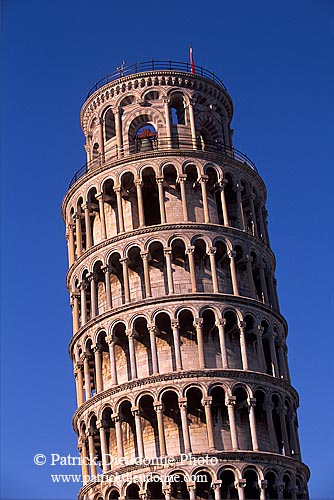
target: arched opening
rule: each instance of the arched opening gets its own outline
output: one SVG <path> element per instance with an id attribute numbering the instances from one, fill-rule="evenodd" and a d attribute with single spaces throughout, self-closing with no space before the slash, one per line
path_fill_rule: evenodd
<path id="1" fill-rule="evenodd" d="M 215 498 L 213 489 L 212 488 L 212 479 L 211 475 L 207 472 L 202 470 L 196 471 L 195 479 L 196 487 L 195 493 L 196 495 L 196 500 L 210 500 Z M 199 480 L 196 480 L 197 475 Z"/>
<path id="2" fill-rule="evenodd" d="M 283 438 L 281 424 L 281 420 L 280 415 L 282 410 L 282 406 L 281 401 L 278 395 L 274 394 L 272 397 L 273 408 L 272 411 L 272 417 L 274 426 L 276 441 L 277 448 L 276 451 L 281 454 L 283 454 Z"/>
<path id="3" fill-rule="evenodd" d="M 150 338 L 146 318 L 140 317 L 135 320 L 133 327 L 135 343 L 135 352 L 137 368 L 138 378 L 143 378 L 153 373 L 152 356 L 150 342 Z"/>
<path id="4" fill-rule="evenodd" d="M 278 494 L 276 486 L 277 480 L 276 474 L 272 471 L 268 471 L 265 475 L 265 479 L 267 482 L 266 494 L 266 498 L 273 500 L 278 499 Z"/>
<path id="5" fill-rule="evenodd" d="M 115 343 L 115 359 L 117 370 L 117 379 L 119 384 L 127 382 L 131 379 L 131 373 L 130 358 L 129 349 L 128 338 L 125 331 L 125 327 L 124 323 L 120 322 L 113 327 L 112 334 L 113 339 Z"/>
<path id="6" fill-rule="evenodd" d="M 147 499 L 150 500 L 165 500 L 165 496 L 162 489 L 162 483 L 160 479 L 159 481 L 157 476 L 154 476 L 154 480 L 147 483 Z"/>
<path id="7" fill-rule="evenodd" d="M 146 226 L 150 226 L 160 224 L 161 220 L 159 200 L 158 188 L 156 180 L 156 176 L 153 168 L 149 167 L 144 169 L 142 176 L 143 183 L 142 190 L 144 212 L 145 224 Z"/>
<path id="8" fill-rule="evenodd" d="M 203 322 L 203 336 L 204 346 L 205 364 L 206 368 L 222 368 L 222 359 L 220 345 L 219 333 L 218 329 L 216 325 L 216 320 L 215 313 L 210 309 L 205 309 L 202 314 Z"/>
<path id="9" fill-rule="evenodd" d="M 227 407 L 226 408 L 225 399 L 226 399 L 225 392 L 223 388 L 219 386 L 215 386 L 211 391 L 210 394 L 212 397 L 212 403 L 211 408 L 213 424 L 215 448 L 219 451 L 228 450 L 232 448 L 231 442 L 230 429 Z"/>
<path id="10" fill-rule="evenodd" d="M 246 469 L 243 475 L 244 479 L 246 479 L 246 485 L 244 491 L 245 495 L 245 499 L 252 499 L 250 500 L 260 499 L 260 492 L 258 479 L 258 475 L 256 471 L 252 469 Z"/>
<path id="11" fill-rule="evenodd" d="M 150 244 L 148 249 L 149 255 L 149 274 L 151 287 L 152 297 L 160 297 L 164 296 L 168 294 L 168 287 L 167 272 L 164 254 L 163 246 L 161 242 L 155 241 Z"/>
<path id="12" fill-rule="evenodd" d="M 105 114 L 104 118 L 104 122 L 105 132 L 104 130 L 105 136 L 105 140 L 106 142 L 115 137 L 116 136 L 115 119 L 112 109 L 108 109 Z"/>
<path id="13" fill-rule="evenodd" d="M 93 279 L 95 290 L 95 310 L 97 315 L 102 313 L 106 311 L 106 299 L 105 280 L 105 276 L 102 270 L 103 265 L 101 261 L 99 261 L 94 264 L 93 273 Z"/>
<path id="14" fill-rule="evenodd" d="M 107 445 L 107 453 L 113 457 L 117 457 L 118 453 L 116 441 L 116 436 L 114 420 L 113 422 L 112 417 L 113 412 L 111 408 L 108 407 L 103 410 L 102 417 L 102 423 L 105 432 Z M 108 471 L 113 466 L 112 461 L 110 456 L 105 457 L 105 461 Z"/>
<path id="15" fill-rule="evenodd" d="M 116 489 L 112 489 L 109 493 L 107 498 L 109 499 L 107 500 L 117 500 L 115 499 L 119 498 L 120 494 L 119 493 Z"/>
<path id="16" fill-rule="evenodd" d="M 238 286 L 239 290 L 239 294 L 245 296 L 250 296 L 249 278 L 248 274 L 247 263 L 247 257 L 243 248 L 239 245 L 234 246 L 235 256 L 235 264 L 237 275 Z"/>
<path id="17" fill-rule="evenodd" d="M 121 179 L 121 194 L 123 209 L 123 216 L 124 220 L 125 230 L 131 230 L 139 227 L 139 218 L 138 207 L 137 192 L 136 187 L 134 181 L 134 175 L 130 172 L 126 172 Z"/>
<path id="18" fill-rule="evenodd" d="M 163 182 L 164 196 L 166 216 L 166 220 L 174 222 L 183 220 L 182 210 L 181 203 L 181 195 L 178 182 L 177 184 L 178 173 L 174 165 L 169 164 L 163 167 Z"/>
<path id="19" fill-rule="evenodd" d="M 145 297 L 145 287 L 144 276 L 143 263 L 141 255 L 141 251 L 138 246 L 134 246 L 129 249 L 128 254 L 128 272 L 130 288 L 130 296 L 132 301 L 136 301 L 141 300 Z"/>
<path id="20" fill-rule="evenodd" d="M 223 224 L 223 214 L 220 190 L 218 184 L 218 175 L 216 170 L 212 167 L 208 167 L 206 170 L 206 175 L 208 176 L 208 180 L 206 185 L 208 200 L 210 219 L 213 223 Z"/>
<path id="21" fill-rule="evenodd" d="M 267 322 L 263 320 L 261 323 L 261 327 L 263 328 L 262 338 L 262 342 L 265 361 L 266 367 L 266 373 L 273 376 L 274 374 L 274 367 L 270 345 L 269 330 L 269 326 Z"/>
<path id="22" fill-rule="evenodd" d="M 110 284 L 112 300 L 112 307 L 118 307 L 125 302 L 124 291 L 124 285 L 122 265 L 120 261 L 121 255 L 117 252 L 113 252 L 109 258 L 108 267 L 110 274 Z"/>
<path id="23" fill-rule="evenodd" d="M 183 369 L 186 370 L 194 369 L 199 367 L 199 359 L 197 343 L 197 339 L 196 330 L 194 324 L 194 318 L 192 313 L 190 310 L 184 309 L 179 313 L 178 318 L 179 326 L 179 330 L 181 349 L 181 354 L 183 365 Z"/>
<path id="24" fill-rule="evenodd" d="M 264 299 L 261 280 L 260 271 L 260 264 L 258 260 L 257 255 L 253 252 L 250 253 L 252 272 L 252 276 L 255 287 L 256 295 L 256 299 L 262 302 L 264 301 Z"/>
<path id="25" fill-rule="evenodd" d="M 184 476 L 182 472 L 178 472 L 170 476 L 169 483 L 171 487 L 171 499 L 174 500 L 189 500 L 189 493 L 186 482 Z"/>
<path id="26" fill-rule="evenodd" d="M 88 369 L 86 369 L 85 374 L 85 381 L 86 399 L 88 399 L 89 395 L 94 396 L 96 392 L 96 383 L 95 362 L 94 355 L 92 347 L 92 340 L 90 339 L 86 342 L 85 349 L 85 361 L 88 365 Z"/>
<path id="27" fill-rule="evenodd" d="M 128 459 L 134 456 L 138 457 L 138 449 L 135 428 L 135 418 L 131 410 L 131 404 L 129 400 L 123 400 L 119 408 L 119 416 L 121 424 L 122 438 L 124 457 Z"/>
<path id="28" fill-rule="evenodd" d="M 257 348 L 257 338 L 255 326 L 255 321 L 253 317 L 249 313 L 245 317 L 245 324 L 246 322 L 245 331 L 245 338 L 247 354 L 248 365 L 250 370 L 259 371 L 259 366 Z"/>
<path id="29" fill-rule="evenodd" d="M 114 182 L 112 179 L 108 179 L 103 183 L 102 190 L 104 203 L 105 219 L 107 238 L 114 236 L 120 232 L 119 224 L 119 216 L 118 211 L 116 194 L 114 190 Z"/>
<path id="30" fill-rule="evenodd" d="M 187 398 L 187 407 L 188 425 L 191 442 L 191 448 L 193 453 L 199 452 L 204 449 L 207 449 L 208 446 L 206 434 L 206 423 L 204 407 L 202 403 L 203 395 L 201 389 L 194 387 L 192 387 L 187 390 L 186 396 Z M 202 441 L 205 440 L 205 443 Z"/>
<path id="31" fill-rule="evenodd" d="M 246 391 L 243 387 L 237 387 L 234 392 L 236 398 L 235 409 L 235 416 L 239 447 L 242 450 L 252 450 L 252 441 L 251 436 L 249 419 L 248 400 L 248 395 Z"/>
<path id="32" fill-rule="evenodd" d="M 96 344 L 98 349 L 101 360 L 101 370 L 103 385 L 103 390 L 105 390 L 107 385 L 109 385 L 111 380 L 110 364 L 110 360 L 109 347 L 106 341 L 106 331 L 101 331 L 98 336 Z"/>
<path id="33" fill-rule="evenodd" d="M 185 169 L 186 179 L 185 185 L 185 189 L 187 204 L 188 217 L 189 221 L 204 222 L 203 203 L 201 191 L 198 181 L 199 175 L 196 166 L 192 164 L 188 164 Z M 191 200 L 191 203 L 188 202 Z"/>
<path id="34" fill-rule="evenodd" d="M 223 315 L 226 321 L 225 328 L 225 341 L 226 349 L 228 364 L 229 368 L 242 369 L 242 363 L 240 345 L 240 335 L 239 328 L 236 315 L 233 311 L 228 311 Z"/>
<path id="35" fill-rule="evenodd" d="M 165 312 L 161 312 L 156 315 L 155 320 L 156 341 L 159 360 L 159 369 L 160 373 L 167 373 L 176 370 L 175 351 L 174 346 L 173 335 L 171 325 L 171 320 L 169 315 Z"/>
<path id="36" fill-rule="evenodd" d="M 161 400 L 163 409 L 163 423 L 166 439 L 167 456 L 172 456 L 179 453 L 184 452 L 184 445 L 179 407 L 177 394 L 174 391 L 168 390 L 163 393 Z"/>
<path id="37" fill-rule="evenodd" d="M 223 293 L 232 294 L 233 292 L 230 265 L 230 260 L 227 249 L 226 245 L 223 241 L 217 240 L 219 241 L 215 241 L 214 245 L 216 249 L 215 257 L 217 274 L 219 291 Z"/>
<path id="38" fill-rule="evenodd" d="M 265 392 L 259 389 L 255 391 L 254 396 L 256 400 L 255 413 L 256 427 L 259 449 L 263 451 L 270 451 L 270 441 L 269 432 L 267 424 L 267 417 L 265 407 Z"/>
<path id="39" fill-rule="evenodd" d="M 153 397 L 149 395 L 145 395 L 140 398 L 139 405 L 139 411 L 141 419 L 141 425 L 144 448 L 145 453 L 143 454 L 147 457 L 156 457 L 160 456 L 159 441 L 158 433 L 157 416 L 156 412 L 153 405 Z"/>
<path id="40" fill-rule="evenodd" d="M 292 485 L 292 481 L 290 475 L 287 473 L 286 472 L 283 476 L 283 481 L 284 485 L 283 496 L 284 500 L 288 500 L 294 498 L 293 494 Z"/>
<path id="41" fill-rule="evenodd" d="M 139 493 L 140 489 L 138 484 L 132 483 L 127 487 L 126 492 L 126 497 L 125 495 L 126 500 L 139 500 L 140 498 Z"/>
<path id="42" fill-rule="evenodd" d="M 176 126 L 177 125 L 184 125 L 186 124 L 185 117 L 185 113 L 184 98 L 182 94 L 176 92 L 171 95 L 170 103 L 171 119 L 172 125 Z"/>
<path id="43" fill-rule="evenodd" d="M 224 499 L 237 499 L 239 498 L 237 489 L 235 486 L 235 475 L 233 471 L 228 469 L 222 471 L 219 476 L 222 482 L 221 487 L 221 498 Z"/>
<path id="44" fill-rule="evenodd" d="M 92 241 L 92 245 L 94 245 L 101 241 L 102 241 L 101 233 L 102 233 L 100 212 L 99 207 L 98 201 L 96 197 L 97 193 L 96 188 L 91 188 L 87 195 L 87 204 L 89 211 L 89 223 L 90 227 L 85 229 L 87 232 L 90 231 Z"/>
<path id="45" fill-rule="evenodd" d="M 211 269 L 209 257 L 206 251 L 206 243 L 201 239 L 197 239 L 194 243 L 194 255 L 195 271 L 197 291 L 202 292 L 212 292 L 212 282 Z"/>
<path id="46" fill-rule="evenodd" d="M 241 228 L 241 222 L 239 218 L 238 210 L 237 195 L 235 190 L 233 181 L 231 175 L 227 173 L 225 176 L 227 183 L 224 189 L 226 203 L 229 221 L 229 225 L 236 228 Z"/>
<path id="47" fill-rule="evenodd" d="M 175 239 L 172 243 L 171 247 L 172 249 L 172 264 L 173 272 L 174 288 L 176 293 L 190 293 L 192 289 L 187 257 L 186 252 L 185 243 L 180 239 Z"/>

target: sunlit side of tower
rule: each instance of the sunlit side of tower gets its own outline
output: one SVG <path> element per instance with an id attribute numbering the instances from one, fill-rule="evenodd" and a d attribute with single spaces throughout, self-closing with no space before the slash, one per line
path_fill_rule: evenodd
<path id="1" fill-rule="evenodd" d="M 68 243 L 69 267 L 67 278 L 73 317 L 73 335 L 69 347 L 76 381 L 77 409 L 72 420 L 82 460 L 83 485 L 78 496 L 79 500 L 142 499 L 298 499 L 307 498 L 308 469 L 301 461 L 297 419 L 298 395 L 290 382 L 286 345 L 287 325 L 279 310 L 275 276 L 275 258 L 270 246 L 266 216 L 266 188 L 251 159 L 233 147 L 231 123 L 234 105 L 223 84 L 214 74 L 198 67 L 193 74 L 187 64 L 151 61 L 126 67 L 98 83 L 88 95 L 81 112 L 81 124 L 86 140 L 87 163 L 72 179 L 62 207 Z M 151 472 L 155 481 L 146 480 Z"/>

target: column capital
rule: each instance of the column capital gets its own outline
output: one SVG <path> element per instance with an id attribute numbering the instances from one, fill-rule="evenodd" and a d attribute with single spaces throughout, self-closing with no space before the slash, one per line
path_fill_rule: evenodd
<path id="1" fill-rule="evenodd" d="M 172 248 L 170 247 L 164 247 L 163 250 L 164 251 L 164 255 L 171 255 L 172 251 Z"/>
<path id="2" fill-rule="evenodd" d="M 246 322 L 244 321 L 239 321 L 239 329 L 245 329 L 246 327 Z"/>
<path id="3" fill-rule="evenodd" d="M 97 194 L 96 193 L 95 197 L 98 201 L 100 200 L 105 201 L 105 194 L 103 192 L 101 192 Z"/>
<path id="4" fill-rule="evenodd" d="M 228 184 L 228 180 L 226 179 L 222 179 L 220 180 L 219 180 L 217 184 L 218 184 L 219 188 L 222 190 L 224 190 L 225 186 Z"/>
<path id="5" fill-rule="evenodd" d="M 236 252 L 233 250 L 228 250 L 227 254 L 230 259 L 232 259 L 236 257 Z"/>
<path id="6" fill-rule="evenodd" d="M 81 213 L 76 212 L 76 213 L 73 214 L 73 219 L 77 220 L 75 219 L 81 220 L 83 217 Z"/>
<path id="7" fill-rule="evenodd" d="M 193 254 L 195 249 L 195 246 L 191 246 L 191 245 L 186 248 L 186 253 L 189 254 Z"/>
<path id="8" fill-rule="evenodd" d="M 260 483 L 260 488 L 264 490 L 265 489 L 268 487 L 268 481 L 266 480 L 261 480 Z"/>
<path id="9" fill-rule="evenodd" d="M 161 99 L 164 104 L 169 104 L 171 100 L 172 99 L 168 96 L 162 96 L 162 98 Z"/>
<path id="10" fill-rule="evenodd" d="M 195 319 L 194 323 L 195 327 L 199 327 L 202 328 L 203 326 L 203 318 L 195 318 Z"/>
<path id="11" fill-rule="evenodd" d="M 190 493 L 190 491 L 195 491 L 196 489 L 196 483 L 194 482 L 188 482 L 186 483 L 187 485 L 187 489 Z"/>
<path id="12" fill-rule="evenodd" d="M 245 488 L 246 486 L 246 479 L 245 479 L 241 478 L 243 479 L 238 479 L 235 483 L 236 487 Z"/>
<path id="13" fill-rule="evenodd" d="M 87 276 L 87 278 L 89 282 L 93 281 L 97 281 L 96 277 L 97 279 L 97 277 L 95 273 L 89 273 Z"/>
<path id="14" fill-rule="evenodd" d="M 131 409 L 132 414 L 135 416 L 140 416 L 140 411 L 138 406 L 132 406 Z"/>
<path id="15" fill-rule="evenodd" d="M 99 344 L 94 344 L 90 347 L 92 347 L 92 351 L 95 353 L 96 352 L 100 352 L 101 349 Z"/>
<path id="16" fill-rule="evenodd" d="M 96 427 L 99 431 L 100 428 L 104 428 L 103 423 L 103 421 L 101 420 L 97 420 L 96 423 Z"/>
<path id="17" fill-rule="evenodd" d="M 187 179 L 187 175 L 185 174 L 180 174 L 179 176 L 178 174 L 177 181 L 178 182 L 185 182 Z"/>
<path id="18" fill-rule="evenodd" d="M 232 189 L 236 192 L 242 192 L 244 189 L 240 184 L 236 184 L 236 186 Z"/>
<path id="19" fill-rule="evenodd" d="M 156 412 L 161 411 L 162 411 L 163 407 L 162 402 L 160 401 L 154 401 L 153 404 L 153 406 Z"/>
<path id="20" fill-rule="evenodd" d="M 209 176 L 207 175 L 201 175 L 198 180 L 200 181 L 198 182 L 204 183 L 208 182 L 209 178 Z"/>
<path id="21" fill-rule="evenodd" d="M 112 334 L 108 335 L 105 338 L 106 342 L 109 344 L 115 343 L 114 335 Z"/>
<path id="22" fill-rule="evenodd" d="M 187 408 L 187 398 L 185 397 L 183 398 L 179 398 L 178 403 L 179 403 L 179 407 L 180 409 L 183 408 Z"/>
<path id="23" fill-rule="evenodd" d="M 215 325 L 218 326 L 223 326 L 223 328 L 226 324 L 226 319 L 224 318 L 219 318 L 215 321 Z"/>
<path id="24" fill-rule="evenodd" d="M 107 274 L 109 272 L 110 274 L 110 270 L 108 265 L 101 267 L 102 272 L 105 274 Z"/>
<path id="25" fill-rule="evenodd" d="M 172 328 L 179 328 L 179 324 L 178 320 L 174 319 L 173 320 L 172 318 L 171 323 Z"/>
<path id="26" fill-rule="evenodd" d="M 126 329 L 126 332 L 125 332 L 127 336 L 127 337 L 131 338 L 134 338 L 134 330 L 132 329 Z"/>
<path id="27" fill-rule="evenodd" d="M 126 265 L 128 261 L 128 258 L 126 257 L 122 257 L 124 258 L 119 259 L 119 261 L 122 265 Z"/>
<path id="28" fill-rule="evenodd" d="M 232 406 L 236 404 L 236 396 L 228 396 L 225 401 L 225 405 L 228 406 Z"/>
<path id="29" fill-rule="evenodd" d="M 212 398 L 213 400 L 212 396 L 205 396 L 202 400 L 203 407 L 204 406 L 211 406 L 212 404 Z"/>
<path id="30" fill-rule="evenodd" d="M 212 490 L 216 490 L 220 488 L 222 484 L 222 480 L 214 480 L 211 485 L 211 487 L 214 489 Z"/>
<path id="31" fill-rule="evenodd" d="M 144 251 L 140 252 L 140 254 L 143 260 L 148 260 L 149 256 L 149 252 L 147 251 Z"/>
<path id="32" fill-rule="evenodd" d="M 248 398 L 247 402 L 250 409 L 252 407 L 254 408 L 256 405 L 256 398 Z"/>
<path id="33" fill-rule="evenodd" d="M 141 187 L 143 185 L 143 181 L 140 179 L 136 179 L 135 178 L 134 183 L 137 187 Z"/>
<path id="34" fill-rule="evenodd" d="M 155 334 L 156 332 L 156 326 L 155 324 L 151 324 L 147 326 L 148 329 L 150 333 L 151 333 L 151 332 Z"/>
<path id="35" fill-rule="evenodd" d="M 206 253 L 209 255 L 214 255 L 216 253 L 217 249 L 215 246 L 210 247 L 208 248 Z"/>
<path id="36" fill-rule="evenodd" d="M 111 420 L 114 422 L 119 422 L 120 420 L 120 418 L 119 413 L 115 413 L 111 415 Z"/>

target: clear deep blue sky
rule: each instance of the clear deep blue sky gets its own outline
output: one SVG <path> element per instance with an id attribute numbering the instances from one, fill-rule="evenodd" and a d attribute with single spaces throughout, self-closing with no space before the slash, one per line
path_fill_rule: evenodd
<path id="1" fill-rule="evenodd" d="M 333 305 L 333 126 L 333 80 L 334 2 L 329 0 L 234 1 L 218 0 L 203 3 L 186 1 L 152 2 L 87 1 L 2 0 L 1 87 L 2 247 L 1 444 L 1 499 L 75 499 L 78 485 L 52 485 L 49 473 L 80 473 L 78 467 L 50 467 L 50 453 L 77 455 L 76 437 L 71 427 L 71 418 L 75 408 L 75 389 L 72 366 L 66 351 L 71 334 L 71 317 L 65 281 L 67 254 L 60 206 L 71 176 L 85 161 L 84 138 L 79 125 L 79 113 L 87 92 L 94 82 L 125 60 L 130 63 L 152 59 L 189 60 L 189 44 L 193 45 L 195 63 L 203 66 L 221 76 L 234 101 L 235 111 L 233 122 L 235 146 L 253 158 L 268 188 L 269 227 L 272 247 L 277 257 L 277 277 L 281 309 L 289 324 L 289 357 L 293 383 L 300 395 L 299 420 L 303 459 L 311 468 L 310 490 L 312 498 L 334 498 Z M 49 465 L 38 467 L 32 461 L 36 453 L 46 453 Z"/>

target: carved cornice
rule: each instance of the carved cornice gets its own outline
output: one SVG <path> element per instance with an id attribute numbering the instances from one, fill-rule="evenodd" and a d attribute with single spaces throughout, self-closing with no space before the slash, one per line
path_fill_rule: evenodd
<path id="1" fill-rule="evenodd" d="M 289 394 L 295 399 L 298 406 L 299 398 L 298 393 L 287 381 L 273 377 L 264 373 L 231 369 L 203 369 L 201 370 L 195 370 L 154 375 L 140 379 L 133 380 L 101 392 L 84 402 L 75 412 L 72 419 L 73 428 L 77 433 L 77 428 L 76 423 L 85 412 L 98 403 L 105 401 L 110 401 L 110 397 L 123 393 L 127 394 L 135 389 L 140 387 L 153 386 L 153 384 L 163 384 L 172 381 L 173 383 L 187 379 L 194 379 L 197 381 L 200 379 L 212 379 L 212 381 L 218 381 L 221 379 L 226 379 L 242 381 L 246 381 L 249 383 L 266 385 L 279 390 L 284 394 Z"/>

